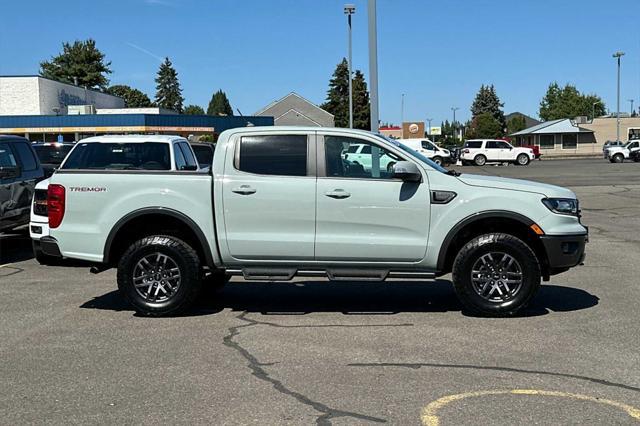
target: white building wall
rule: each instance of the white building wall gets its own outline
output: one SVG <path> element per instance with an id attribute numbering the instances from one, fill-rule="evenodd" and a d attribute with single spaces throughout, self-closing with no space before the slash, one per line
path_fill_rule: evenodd
<path id="1" fill-rule="evenodd" d="M 40 115 L 39 89 L 38 79 L 33 77 L 0 77 L 0 115 Z"/>
<path id="2" fill-rule="evenodd" d="M 39 85 L 39 93 L 40 115 L 56 115 L 54 108 L 58 109 L 58 114 L 67 114 L 67 105 L 93 105 L 97 108 L 124 108 L 124 100 L 120 98 L 110 95 L 59 82 L 41 78 L 37 78 Z"/>

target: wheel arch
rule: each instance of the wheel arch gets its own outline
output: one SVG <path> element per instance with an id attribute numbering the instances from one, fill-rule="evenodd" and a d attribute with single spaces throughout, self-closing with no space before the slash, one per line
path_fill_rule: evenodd
<path id="1" fill-rule="evenodd" d="M 439 250 L 437 265 L 438 274 L 445 274 L 450 272 L 457 252 L 469 241 L 479 235 L 494 232 L 508 233 L 522 239 L 534 252 L 539 261 L 543 277 L 548 278 L 548 261 L 546 251 L 538 235 L 530 228 L 535 222 L 529 218 L 519 213 L 503 210 L 494 210 L 476 213 L 461 220 L 447 233 Z"/>
<path id="2" fill-rule="evenodd" d="M 103 252 L 103 263 L 110 264 L 126 250 L 127 244 L 150 234 L 169 234 L 184 239 L 187 243 L 191 244 L 206 265 L 210 268 L 215 268 L 213 257 L 206 237 L 199 226 L 190 218 L 181 212 L 165 207 L 146 207 L 129 213 L 117 221 L 110 231 L 106 240 Z"/>

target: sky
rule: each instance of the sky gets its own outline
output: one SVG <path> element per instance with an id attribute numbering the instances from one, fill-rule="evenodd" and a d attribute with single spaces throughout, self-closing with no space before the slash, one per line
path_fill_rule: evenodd
<path id="1" fill-rule="evenodd" d="M 153 98 L 155 91 L 155 76 L 161 60 L 168 55 L 177 70 L 186 103 L 206 107 L 214 90 L 223 89 L 234 107 L 247 116 L 293 91 L 320 105 L 325 99 L 330 77 L 347 50 L 347 27 L 342 5 L 354 2 L 357 11 L 353 18 L 353 67 L 363 71 L 368 81 L 367 0 L 58 0 L 0 0 L 3 19 L 0 34 L 0 75 L 38 74 L 40 62 L 58 54 L 64 41 L 93 38 L 111 63 L 111 84 L 126 84 L 141 90 Z M 611 55 L 619 49 L 627 54 L 622 58 L 621 111 L 629 111 L 631 98 L 640 107 L 640 0 L 378 0 L 378 40 L 380 121 L 399 123 L 402 115 L 401 98 L 405 93 L 404 114 L 405 121 L 433 119 L 432 126 L 452 117 L 451 107 L 458 107 L 457 118 L 463 121 L 470 117 L 469 108 L 481 84 L 494 84 L 506 113 L 517 111 L 536 117 L 541 99 L 551 81 L 574 84 L 582 92 L 599 94 L 612 112 L 616 109 L 616 64 Z"/>

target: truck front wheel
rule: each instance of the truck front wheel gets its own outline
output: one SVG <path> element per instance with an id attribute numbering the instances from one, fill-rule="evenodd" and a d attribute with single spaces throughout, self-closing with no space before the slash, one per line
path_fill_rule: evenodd
<path id="1" fill-rule="evenodd" d="M 175 237 L 161 235 L 145 237 L 133 243 L 119 260 L 117 278 L 119 290 L 127 301 L 131 303 L 137 312 L 146 315 L 152 316 L 175 315 L 187 310 L 193 303 L 199 294 L 202 284 L 200 260 L 195 250 L 185 242 Z"/>
<path id="2" fill-rule="evenodd" d="M 527 305 L 536 293 L 540 285 L 541 276 L 540 267 L 535 254 L 528 245 L 516 237 L 508 234 L 500 233 L 492 233 L 479 236 L 468 242 L 459 252 L 454 262 L 452 270 L 454 288 L 462 304 L 473 313 L 490 316 L 511 316 Z"/>

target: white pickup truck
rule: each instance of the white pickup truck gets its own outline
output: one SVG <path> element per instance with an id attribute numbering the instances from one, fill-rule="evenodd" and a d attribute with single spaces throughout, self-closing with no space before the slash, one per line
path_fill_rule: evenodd
<path id="1" fill-rule="evenodd" d="M 44 254 L 95 262 L 94 272 L 117 266 L 117 282 L 122 294 L 141 314 L 170 315 L 188 308 L 197 298 L 204 281 L 220 284 L 231 275 L 240 275 L 249 280 L 289 280 L 295 277 L 327 277 L 332 280 L 431 279 L 452 272 L 452 282 L 462 304 L 470 311 L 486 315 L 512 315 L 533 298 L 542 280 L 582 263 L 588 234 L 581 222 L 578 200 L 571 190 L 545 184 L 485 176 L 463 175 L 443 168 L 403 144 L 369 132 L 337 128 L 255 127 L 227 130 L 219 136 L 210 173 L 188 168 L 179 156 L 184 139 L 161 136 L 100 137 L 79 141 L 49 181 L 47 203 L 49 234 L 38 241 Z M 370 146 L 370 163 L 363 165 L 345 156 L 353 146 Z M 393 167 L 385 167 L 387 157 L 395 159 Z"/>

